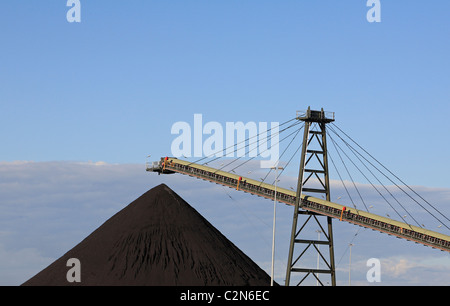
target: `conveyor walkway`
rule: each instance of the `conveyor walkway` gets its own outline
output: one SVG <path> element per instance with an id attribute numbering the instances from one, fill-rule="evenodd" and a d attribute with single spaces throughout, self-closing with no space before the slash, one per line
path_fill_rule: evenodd
<path id="1" fill-rule="evenodd" d="M 364 211 L 359 210 L 310 196 L 302 195 L 301 204 L 301 208 L 308 211 L 331 217 L 360 226 L 361 226 L 438 249 L 445 251 L 450 252 L 450 236 L 394 220 Z M 275 193 L 275 186 L 255 180 L 209 167 L 170 157 L 165 157 L 159 161 L 148 164 L 145 170 L 165 174 L 180 173 L 222 185 L 269 199 L 274 199 Z M 296 196 L 295 192 L 277 186 L 277 200 L 286 204 L 294 206 Z"/>

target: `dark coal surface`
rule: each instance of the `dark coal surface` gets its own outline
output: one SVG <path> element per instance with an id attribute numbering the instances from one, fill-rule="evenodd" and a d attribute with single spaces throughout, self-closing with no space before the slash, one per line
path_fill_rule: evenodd
<path id="1" fill-rule="evenodd" d="M 66 286 L 70 285 L 101 286 L 224 286 L 228 285 L 235 286 L 270 286 L 270 276 L 233 244 L 193 208 L 166 185 L 162 184 L 150 190 L 113 216 L 81 242 L 53 263 L 23 284 L 27 286 Z M 68 283 L 66 276 L 71 267 L 65 266 L 70 258 L 78 258 L 81 263 L 81 283 Z"/>

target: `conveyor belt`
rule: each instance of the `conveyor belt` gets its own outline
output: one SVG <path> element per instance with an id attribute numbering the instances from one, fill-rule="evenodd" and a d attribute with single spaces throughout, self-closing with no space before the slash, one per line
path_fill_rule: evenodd
<path id="1" fill-rule="evenodd" d="M 305 195 L 302 195 L 301 208 L 308 211 L 314 212 L 354 224 L 392 235 L 441 250 L 450 252 L 450 236 L 439 233 L 380 216 L 367 212 L 348 207 L 321 199 Z M 275 191 L 275 186 L 255 180 L 209 167 L 170 157 L 164 157 L 159 161 L 147 166 L 145 170 L 165 174 L 180 173 L 212 182 L 269 199 L 274 199 Z M 288 205 L 295 205 L 296 192 L 278 187 L 277 188 L 277 200 Z"/>

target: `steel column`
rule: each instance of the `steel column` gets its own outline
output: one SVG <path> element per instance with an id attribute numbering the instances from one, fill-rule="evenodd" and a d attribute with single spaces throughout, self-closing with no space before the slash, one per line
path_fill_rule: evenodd
<path id="1" fill-rule="evenodd" d="M 304 192 L 325 194 L 327 201 L 331 200 L 328 167 L 328 160 L 326 138 L 326 123 L 334 121 L 334 118 L 327 118 L 323 110 L 319 111 L 312 111 L 309 107 L 305 115 L 297 118 L 297 119 L 305 122 L 305 127 L 297 187 L 289 252 L 285 283 L 289 287 L 291 280 L 291 273 L 296 272 L 307 273 L 297 285 L 301 284 L 311 273 L 317 279 L 318 283 L 323 284 L 319 279 L 317 274 L 330 274 L 332 287 L 336 285 L 332 224 L 332 218 L 304 210 L 302 208 L 301 196 Z M 319 255 L 326 264 L 328 269 L 308 268 L 300 268 L 295 265 L 312 245 Z M 324 234 L 326 240 L 322 241 L 307 239 L 300 239 L 299 237 L 306 225 L 313 217 Z M 306 186 L 313 175 L 316 177 L 322 188 L 310 188 Z M 300 244 L 307 245 L 301 254 L 294 259 L 295 244 Z M 315 156 L 320 166 L 319 169 L 315 169 L 305 168 Z M 329 253 L 328 261 L 317 246 L 322 245 L 328 245 Z M 299 214 L 309 216 L 297 232 Z M 318 150 L 307 150 L 314 138 L 321 148 Z M 327 230 L 324 229 L 317 218 L 327 218 Z M 311 128 L 312 123 L 317 123 L 319 127 L 320 131 L 312 131 Z M 305 180 L 305 173 L 309 173 L 309 175 Z M 311 154 L 308 159 L 308 153 Z"/>

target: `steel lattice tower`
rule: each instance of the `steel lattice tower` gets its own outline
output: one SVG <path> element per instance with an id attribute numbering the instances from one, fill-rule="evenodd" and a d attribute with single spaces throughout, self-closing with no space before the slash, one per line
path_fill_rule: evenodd
<path id="1" fill-rule="evenodd" d="M 306 211 L 302 209 L 301 195 L 304 193 L 318 193 L 325 197 L 327 201 L 331 201 L 328 166 L 328 160 L 326 136 L 326 124 L 334 121 L 334 113 L 326 113 L 323 109 L 319 111 L 310 110 L 310 106 L 307 111 L 302 113 L 297 113 L 297 119 L 305 122 L 301 159 L 298 179 L 291 237 L 285 284 L 286 286 L 290 286 L 291 274 L 294 272 L 306 274 L 297 285 L 299 285 L 310 275 L 314 276 L 319 284 L 323 285 L 317 274 L 330 274 L 332 287 L 336 285 L 333 242 L 332 223 L 332 218 L 316 213 Z M 321 258 L 326 265 L 326 269 L 298 267 L 302 257 L 311 246 L 317 251 L 317 256 Z M 325 240 L 314 240 L 303 238 L 302 232 L 309 221 L 318 223 Z M 294 258 L 295 247 L 299 245 L 305 246 L 302 252 Z M 319 247 L 321 245 L 327 245 L 329 254 L 325 255 Z M 324 228 L 318 219 L 326 218 L 326 228 Z M 299 228 L 299 214 L 303 222 Z M 318 149 L 309 149 L 315 144 Z M 313 124 L 319 127 L 314 130 L 312 128 Z"/>

